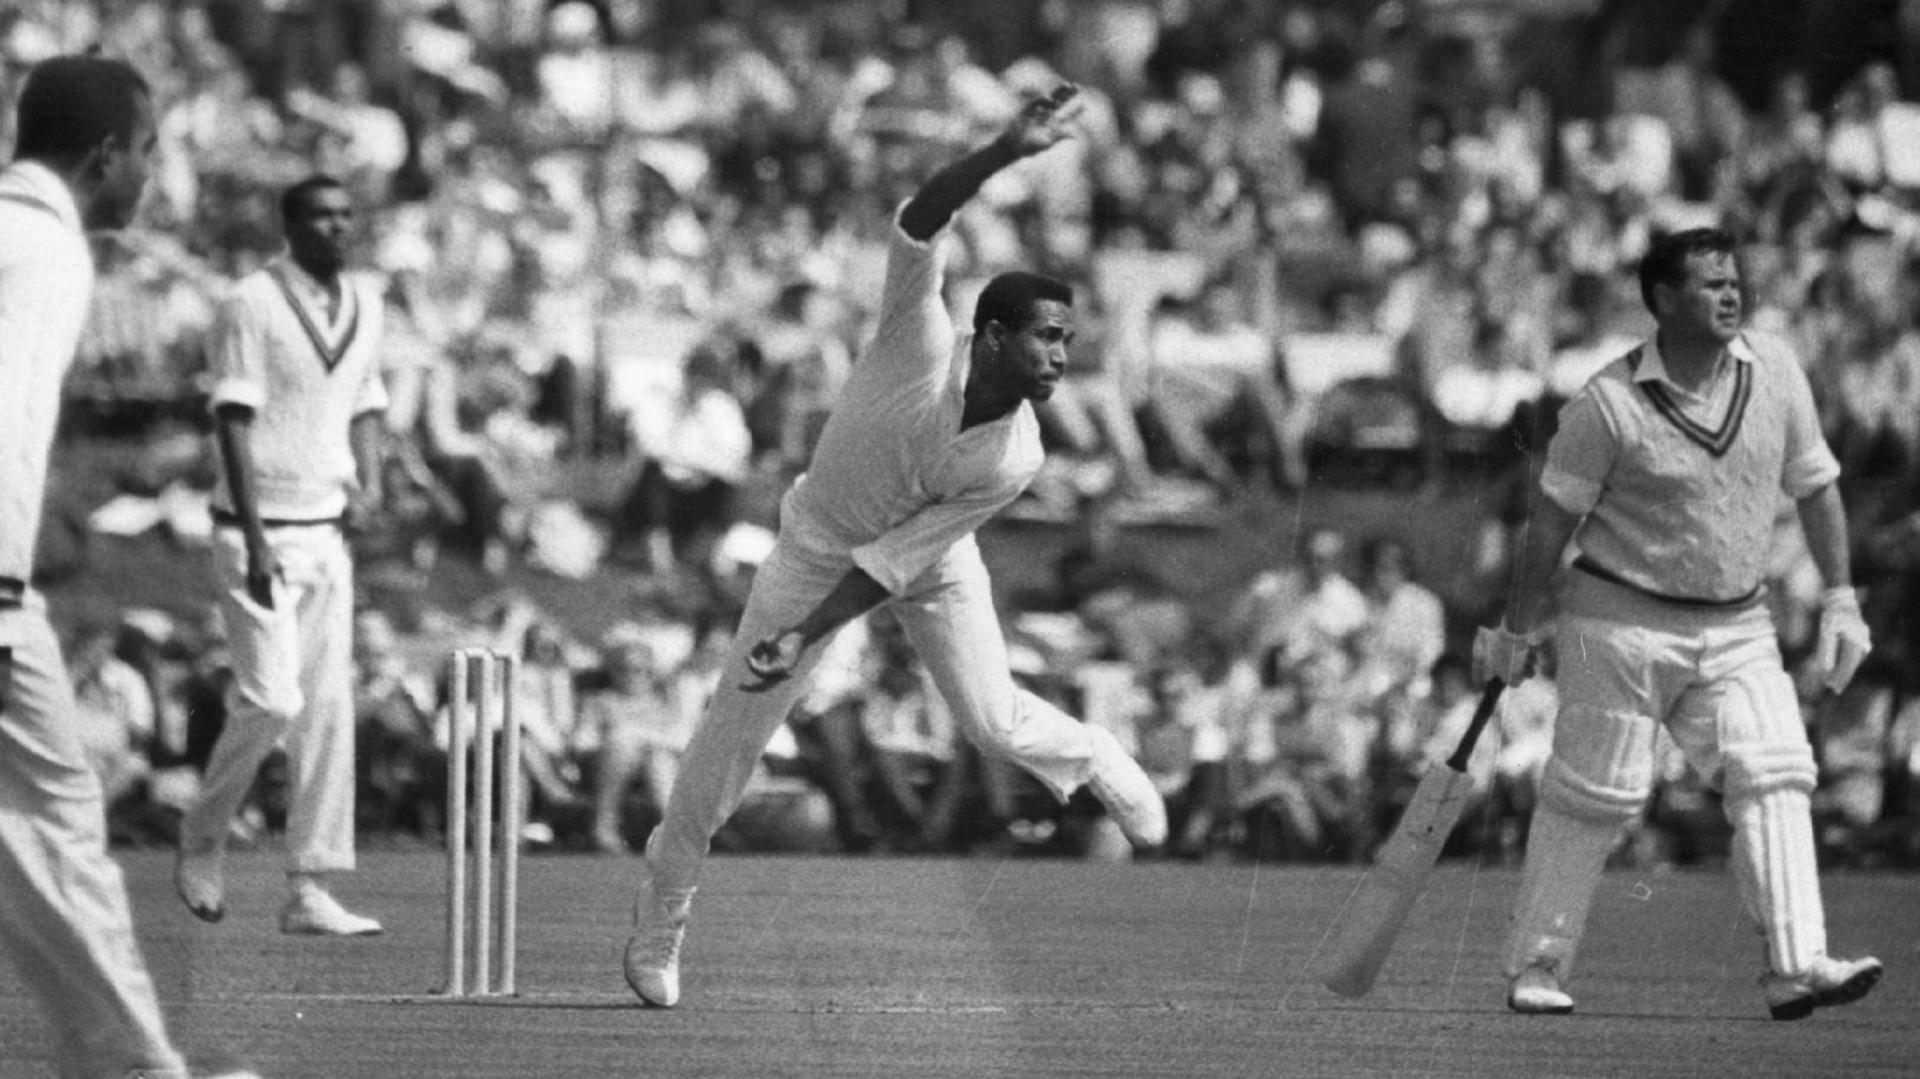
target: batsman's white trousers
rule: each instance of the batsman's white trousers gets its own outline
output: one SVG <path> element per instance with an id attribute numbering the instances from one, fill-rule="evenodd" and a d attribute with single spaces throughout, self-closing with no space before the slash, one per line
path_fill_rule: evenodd
<path id="1" fill-rule="evenodd" d="M 763 692 L 747 692 L 739 687 L 757 682 L 744 664 L 753 644 L 800 621 L 853 566 L 848 557 L 809 551 L 785 533 L 758 571 L 714 697 L 688 746 L 664 817 L 648 843 L 648 863 L 656 893 L 693 888 L 712 836 L 736 809 L 760 754 L 798 700 L 827 646 L 817 642 L 803 656 L 792 676 Z M 1094 744 L 1086 725 L 1014 684 L 988 576 L 973 538 L 961 539 L 889 605 L 967 737 L 985 752 L 1025 768 L 1063 801 L 1088 779 Z"/>
<path id="2" fill-rule="evenodd" d="M 352 564 L 343 533 L 333 524 L 270 527 L 266 534 L 281 568 L 272 610 L 256 604 L 247 591 L 245 542 L 238 527 L 216 527 L 213 538 L 213 566 L 236 678 L 228 699 L 228 716 L 204 776 L 201 797 L 182 823 L 182 844 L 219 845 L 269 753 L 284 742 L 289 768 L 288 853 L 292 872 L 334 872 L 354 869 L 355 723 L 352 695 Z"/>
<path id="3" fill-rule="evenodd" d="M 123 881 L 107 850 L 101 787 L 76 738 L 71 684 L 39 598 L 30 594 L 27 608 L 1 613 L 0 645 L 11 646 L 11 685 L 0 713 L 0 941 L 29 992 L 39 1001 L 53 1033 L 57 1074 L 64 1079 L 120 1079 L 134 1069 L 184 1075 L 183 1062 L 171 1047 L 150 977 L 138 949 Z"/>
<path id="4" fill-rule="evenodd" d="M 1556 721 L 1553 756 L 1543 774 L 1506 956 L 1508 975 L 1540 963 L 1569 976 L 1593 894 L 1620 827 L 1639 812 L 1653 784 L 1655 728 L 1663 723 L 1695 771 L 1724 792 L 1726 814 L 1735 831 L 1730 865 L 1749 917 L 1766 939 L 1769 964 L 1778 973 L 1795 974 L 1826 953 L 1826 940 L 1808 800 L 1818 776 L 1794 686 L 1784 670 L 1771 617 L 1761 602 L 1729 610 L 1675 606 L 1573 570 L 1569 575 L 1555 644 L 1561 709 Z"/>

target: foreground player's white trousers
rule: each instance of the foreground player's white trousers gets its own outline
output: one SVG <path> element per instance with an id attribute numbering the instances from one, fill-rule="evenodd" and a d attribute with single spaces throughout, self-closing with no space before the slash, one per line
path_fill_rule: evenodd
<path id="1" fill-rule="evenodd" d="M 298 872 L 346 871 L 354 868 L 354 715 L 352 695 L 352 564 L 345 540 L 338 526 L 271 527 L 266 534 L 283 572 L 274 587 L 275 606 L 269 610 L 256 604 L 247 591 L 245 543 L 239 528 L 217 527 L 213 537 L 213 566 L 236 678 L 228 700 L 228 717 L 204 776 L 201 797 L 182 823 L 182 845 L 220 844 L 268 754 L 284 742 L 289 768 L 288 850 L 291 870 Z"/>
<path id="2" fill-rule="evenodd" d="M 12 644 L 11 686 L 0 712 L 0 942 L 26 987 L 39 1002 L 51 1026 L 60 1079 L 119 1079 L 137 1068 L 169 1075 L 184 1065 L 169 1043 L 152 984 L 136 944 L 123 880 L 107 851 L 101 788 L 75 736 L 73 695 L 54 635 L 36 599 L 30 609 L 0 614 L 7 622 L 0 643 Z"/>
<path id="3" fill-rule="evenodd" d="M 648 859 L 656 893 L 693 888 L 712 836 L 736 809 L 761 753 L 795 704 L 826 648 L 824 640 L 810 648 L 791 677 L 760 693 L 740 688 L 756 682 L 744 662 L 753 644 L 795 624 L 823 599 L 852 566 L 846 557 L 815 554 L 784 534 L 756 576 L 714 698 L 687 748 L 664 818 L 648 844 Z M 971 536 L 959 542 L 889 605 L 967 737 L 987 753 L 1025 768 L 1063 801 L 1087 780 L 1094 746 L 1087 726 L 1014 684 L 987 573 Z"/>
<path id="4" fill-rule="evenodd" d="M 1769 967 L 1781 975 L 1802 973 L 1827 950 L 1808 797 L 1818 778 L 1794 687 L 1782 664 L 1771 619 L 1760 604 L 1735 611 L 1680 608 L 1576 572 L 1571 573 L 1555 646 L 1561 707 L 1529 837 L 1527 856 L 1507 949 L 1506 970 L 1510 976 L 1537 962 L 1569 976 L 1595 888 L 1621 826 L 1638 813 L 1653 785 L 1655 728 L 1663 723 L 1695 771 L 1723 790 L 1725 812 L 1735 831 L 1729 864 L 1747 914 L 1766 940 Z"/>

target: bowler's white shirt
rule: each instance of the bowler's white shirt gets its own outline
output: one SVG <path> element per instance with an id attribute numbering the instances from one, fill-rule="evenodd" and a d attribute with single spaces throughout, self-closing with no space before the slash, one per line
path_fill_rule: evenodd
<path id="1" fill-rule="evenodd" d="M 352 420 L 363 413 L 385 411 L 388 401 L 379 373 L 384 304 L 377 283 L 356 274 L 341 274 L 342 298 L 329 319 L 326 289 L 286 257 L 240 279 L 222 308 L 212 348 L 212 408 L 230 404 L 250 407 L 254 489 L 261 517 L 311 521 L 341 515 L 358 480 L 349 435 Z M 217 510 L 232 512 L 231 490 L 222 459 L 221 474 L 212 499 Z M 322 343 L 316 343 L 293 306 L 297 301 Z"/>
<path id="2" fill-rule="evenodd" d="M 972 334 L 957 333 L 942 298 L 941 232 L 923 244 L 905 235 L 895 220 L 876 337 L 853 367 L 815 449 L 808 472 L 798 479 L 783 503 L 783 533 L 813 551 L 850 560 L 895 595 L 1021 493 L 1044 462 L 1038 423 L 1027 401 L 998 419 L 961 431 Z"/>
<path id="3" fill-rule="evenodd" d="M 76 205 L 64 182 L 38 162 L 17 162 L 0 172 L 0 576 L 29 580 L 42 513 L 48 462 L 61 403 L 61 387 L 85 323 L 95 270 Z"/>

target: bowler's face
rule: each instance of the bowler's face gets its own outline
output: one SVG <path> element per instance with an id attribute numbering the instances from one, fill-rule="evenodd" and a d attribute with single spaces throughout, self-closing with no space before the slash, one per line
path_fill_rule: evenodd
<path id="1" fill-rule="evenodd" d="M 1743 309 L 1739 268 L 1731 254 L 1707 252 L 1688 256 L 1685 277 L 1678 286 L 1666 289 L 1668 299 L 1662 327 L 1691 339 L 1713 339 L 1723 343 L 1729 342 L 1740 333 Z"/>
<path id="2" fill-rule="evenodd" d="M 297 261 L 304 265 L 335 271 L 346 265 L 356 216 L 349 194 L 340 188 L 320 187 L 309 191 L 302 197 L 285 224 L 287 242 Z"/>
<path id="3" fill-rule="evenodd" d="M 1021 327 L 1001 330 L 998 354 L 1005 376 L 1019 387 L 1022 396 L 1029 400 L 1044 401 L 1052 396 L 1066 368 L 1068 348 L 1078 333 L 1070 306 L 1059 301 L 1042 299 L 1034 302 L 1033 316 Z"/>

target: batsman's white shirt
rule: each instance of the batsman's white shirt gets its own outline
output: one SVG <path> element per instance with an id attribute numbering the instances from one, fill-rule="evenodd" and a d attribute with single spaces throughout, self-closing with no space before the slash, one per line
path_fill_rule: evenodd
<path id="1" fill-rule="evenodd" d="M 388 406 L 378 362 L 385 307 L 376 282 L 357 274 L 341 274 L 342 298 L 330 319 L 325 288 L 288 259 L 282 258 L 239 280 L 223 307 L 212 358 L 212 406 L 239 404 L 254 411 L 251 435 L 255 490 L 262 518 L 301 520 L 341 516 L 357 479 L 349 432 L 353 417 Z M 223 459 L 213 498 L 217 510 L 233 510 Z"/>
<path id="2" fill-rule="evenodd" d="M 1759 585 L 1766 569 L 1773 530 L 1784 498 L 1800 499 L 1836 480 L 1840 467 L 1822 438 L 1810 388 L 1789 347 L 1775 339 L 1750 334 L 1733 340 L 1715 373 L 1696 394 L 1672 382 L 1655 340 L 1604 367 L 1563 410 L 1540 482 L 1545 493 L 1563 508 L 1586 517 L 1574 539 L 1581 553 L 1635 585 L 1665 595 L 1717 601 L 1747 595 Z"/>
<path id="3" fill-rule="evenodd" d="M 20 162 L 0 173 L 0 400 L 0 523 L 0 576 L 28 580 L 42 513 L 48 463 L 61 400 L 60 388 L 72 360 L 86 316 L 95 270 L 73 199 L 59 178 L 38 163 Z"/>
<path id="4" fill-rule="evenodd" d="M 1038 423 L 1028 402 L 997 420 L 960 430 L 972 333 L 957 333 L 942 298 L 944 230 L 923 244 L 907 236 L 895 223 L 876 336 L 851 372 L 819 440 L 809 468 L 784 499 L 782 535 L 821 555 L 846 556 L 896 596 L 954 545 L 965 539 L 1024 490 L 1044 461 Z"/>

